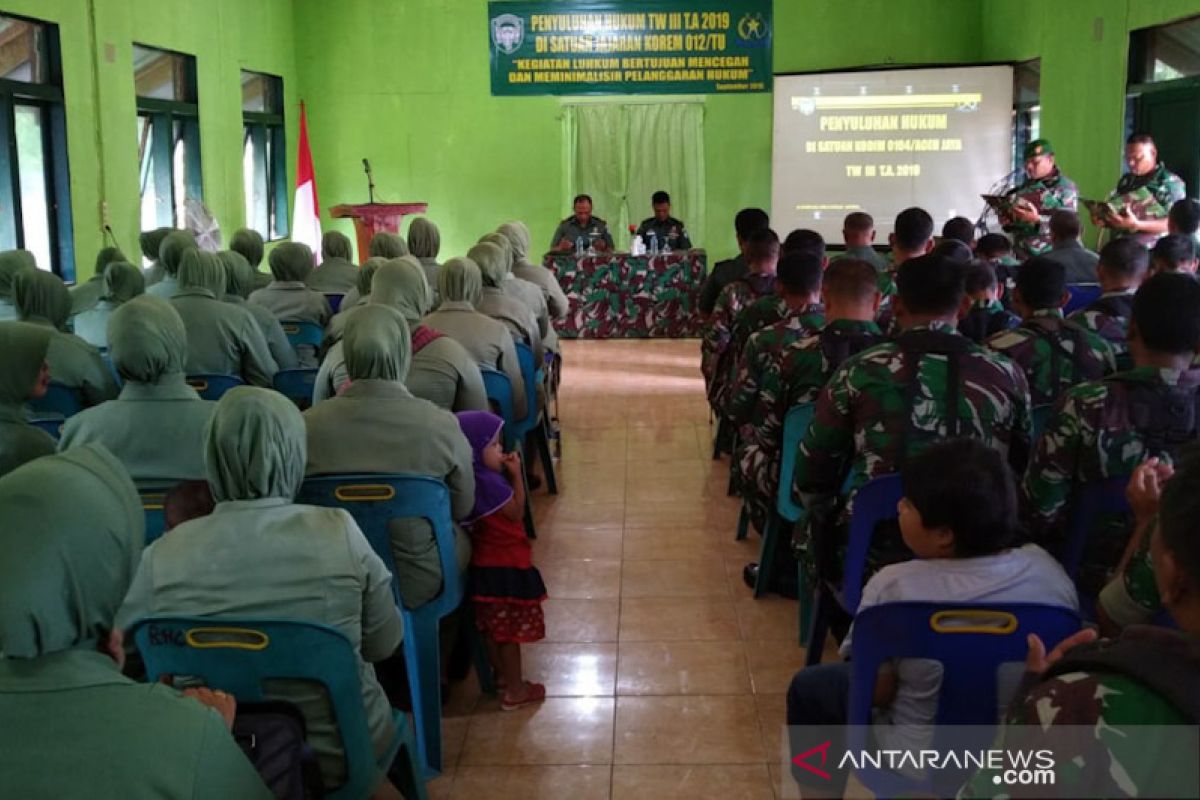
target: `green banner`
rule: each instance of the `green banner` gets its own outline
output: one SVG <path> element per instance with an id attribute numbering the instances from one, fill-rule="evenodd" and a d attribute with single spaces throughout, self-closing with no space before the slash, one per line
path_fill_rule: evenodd
<path id="1" fill-rule="evenodd" d="M 765 92 L 772 90 L 772 0 L 592 0 L 568 3 L 557 0 L 539 0 L 526 2 L 489 2 L 489 27 L 492 95 L 679 94 Z"/>

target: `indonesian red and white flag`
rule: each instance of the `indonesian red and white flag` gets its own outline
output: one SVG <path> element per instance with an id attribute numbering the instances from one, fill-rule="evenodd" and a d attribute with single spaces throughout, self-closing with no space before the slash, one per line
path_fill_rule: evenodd
<path id="1" fill-rule="evenodd" d="M 313 165 L 308 136 L 305 107 L 301 101 L 298 157 L 291 240 L 308 245 L 314 254 L 314 264 L 319 264 L 321 260 L 321 240 L 322 234 L 319 216 L 319 205 Z"/>

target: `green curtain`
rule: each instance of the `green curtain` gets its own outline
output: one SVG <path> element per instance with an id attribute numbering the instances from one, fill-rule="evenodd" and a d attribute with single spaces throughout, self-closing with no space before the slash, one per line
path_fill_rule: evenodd
<path id="1" fill-rule="evenodd" d="M 698 238 L 705 229 L 704 104 L 700 102 L 648 103 L 589 103 L 564 106 L 563 120 L 564 162 L 567 200 L 582 192 L 593 196 L 595 214 L 605 219 L 619 251 L 627 249 L 629 242 L 628 225 L 638 223 L 652 213 L 650 198 L 654 191 L 663 189 L 672 196 L 672 215 L 685 221 L 695 246 L 704 246 Z"/>

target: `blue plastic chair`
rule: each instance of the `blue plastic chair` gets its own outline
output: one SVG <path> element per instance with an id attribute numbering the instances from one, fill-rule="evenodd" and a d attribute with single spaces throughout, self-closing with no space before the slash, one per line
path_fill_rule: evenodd
<path id="1" fill-rule="evenodd" d="M 1102 290 L 1098 284 L 1068 284 L 1066 288 L 1070 296 L 1068 301 L 1063 310 L 1063 314 L 1070 314 L 1089 305 L 1100 297 Z"/>
<path id="2" fill-rule="evenodd" d="M 290 399 L 303 411 L 312 405 L 315 383 L 319 370 L 315 368 L 300 368 L 298 369 L 281 370 L 275 374 L 273 381 L 273 388 Z"/>
<path id="3" fill-rule="evenodd" d="M 554 495 L 558 493 L 553 461 L 549 446 L 549 439 L 545 429 L 544 415 L 539 411 L 537 400 L 537 387 L 544 382 L 544 372 L 536 367 L 532 349 L 523 343 L 517 343 L 516 348 L 519 363 L 524 383 L 527 400 L 527 413 L 525 419 L 518 422 L 519 440 L 523 443 L 529 435 L 533 436 L 545 475 L 548 494 Z"/>
<path id="4" fill-rule="evenodd" d="M 331 800 L 358 800 L 367 797 L 382 772 L 386 774 L 401 747 L 405 750 L 405 797 L 427 797 L 416 757 L 411 733 L 404 713 L 392 710 L 396 733 L 383 756 L 376 759 L 364 705 L 357 661 L 350 641 L 338 630 L 318 623 L 295 620 L 186 617 L 152 617 L 136 622 L 131 631 L 146 665 L 149 681 L 155 681 L 162 675 L 191 676 L 201 679 L 206 686 L 233 694 L 239 702 L 262 702 L 265 698 L 263 686 L 267 680 L 292 679 L 319 682 L 328 693 L 345 755 L 347 782 L 325 796 Z"/>
<path id="5" fill-rule="evenodd" d="M 1082 628 L 1079 616 L 1073 610 L 1038 604 L 943 604 L 906 602 L 880 605 L 863 610 L 854 620 L 852 674 L 849 702 L 847 750 L 869 750 L 872 700 L 879 666 L 895 658 L 924 658 L 942 662 L 943 672 L 931 749 L 958 751 L 991 747 L 1000 710 L 998 667 L 1007 662 L 1025 662 L 1028 634 L 1037 634 L 1049 650 Z M 856 770 L 857 777 L 878 797 L 923 796 L 953 797 L 968 775 L 947 769 L 916 779 L 881 769 Z"/>
<path id="6" fill-rule="evenodd" d="M 1071 502 L 1067 527 L 1067 537 L 1059 559 L 1068 575 L 1074 580 L 1079 571 L 1088 540 L 1094 531 L 1101 516 L 1129 513 L 1130 507 L 1124 493 L 1130 479 L 1130 475 L 1120 475 L 1084 484 L 1076 489 Z"/>
<path id="7" fill-rule="evenodd" d="M 320 347 L 324 339 L 324 330 L 320 325 L 311 322 L 294 320 L 281 320 L 281 326 L 291 345 L 294 349 L 303 346 L 309 346 L 315 349 Z"/>
<path id="8" fill-rule="evenodd" d="M 465 588 L 457 566 L 449 491 L 442 481 L 431 477 L 388 474 L 358 474 L 308 478 L 302 485 L 297 501 L 318 506 L 341 508 L 352 515 L 376 553 L 393 574 L 393 595 L 404 619 L 404 655 L 410 684 L 418 750 L 428 777 L 439 774 L 443 764 L 439 635 L 439 621 L 462 604 Z M 433 528 L 443 579 L 441 593 L 418 609 L 406 609 L 401 601 L 388 528 L 392 519 L 425 519 Z"/>
<path id="9" fill-rule="evenodd" d="M 187 375 L 186 381 L 204 400 L 218 401 L 228 391 L 244 384 L 240 377 L 229 375 L 205 374 Z"/>
<path id="10" fill-rule="evenodd" d="M 491 367 L 481 365 L 480 368 L 488 400 L 495 405 L 496 412 L 505 420 L 504 435 L 505 450 L 514 450 L 516 442 L 514 433 L 516 422 L 514 416 L 512 386 L 509 377 L 504 373 Z"/>
<path id="11" fill-rule="evenodd" d="M 164 534 L 166 525 L 165 518 L 165 501 L 167 493 L 176 485 L 177 481 L 134 481 L 140 497 L 145 517 L 145 544 L 148 546 Z"/>
<path id="12" fill-rule="evenodd" d="M 344 298 L 344 293 L 324 293 L 324 296 L 329 304 L 332 312 L 337 313 L 340 309 L 341 304 Z"/>
<path id="13" fill-rule="evenodd" d="M 62 418 L 69 418 L 83 409 L 84 404 L 81 392 L 75 388 L 51 381 L 45 396 L 28 402 L 30 407 L 37 417 L 56 415 Z"/>
<path id="14" fill-rule="evenodd" d="M 897 505 L 904 494 L 900 474 L 889 474 L 872 479 L 859 490 L 855 497 L 843 567 L 842 584 L 840 588 L 829 587 L 830 591 L 822 591 L 820 586 L 816 587 L 806 652 L 806 665 L 814 665 L 820 661 L 828 628 L 830 609 L 826 608 L 827 598 L 831 595 L 846 612 L 852 615 L 858 610 L 867 568 L 867 558 L 876 527 L 879 523 L 898 518 Z"/>
<path id="15" fill-rule="evenodd" d="M 43 431 L 57 441 L 61 438 L 62 429 L 66 421 L 61 415 L 53 414 L 36 414 L 28 420 L 29 424 Z"/>

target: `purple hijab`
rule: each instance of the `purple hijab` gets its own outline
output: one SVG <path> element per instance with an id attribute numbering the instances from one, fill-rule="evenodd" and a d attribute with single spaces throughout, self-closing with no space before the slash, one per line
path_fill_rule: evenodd
<path id="1" fill-rule="evenodd" d="M 472 449 L 476 492 L 475 504 L 464 524 L 470 524 L 499 510 L 512 498 L 514 492 L 504 475 L 485 466 L 482 459 L 483 452 L 500 434 L 504 423 L 502 418 L 489 412 L 479 411 L 463 411 L 455 414 L 461 429 Z"/>

